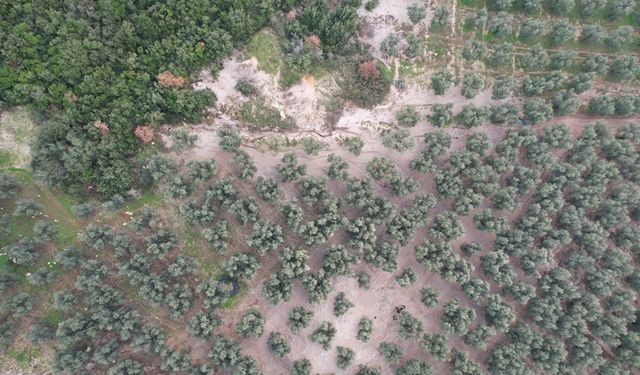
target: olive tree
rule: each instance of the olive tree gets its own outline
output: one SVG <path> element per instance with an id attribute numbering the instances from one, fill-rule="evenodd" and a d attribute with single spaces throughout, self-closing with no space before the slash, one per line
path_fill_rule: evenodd
<path id="1" fill-rule="evenodd" d="M 400 337 L 406 340 L 419 340 L 424 332 L 424 324 L 419 320 L 406 311 L 402 311 L 399 316 L 399 326 L 400 324 L 399 335 Z"/>
<path id="2" fill-rule="evenodd" d="M 431 77 L 431 86 L 434 91 L 436 95 L 444 95 L 444 93 L 450 86 L 453 82 L 453 76 L 448 70 L 444 69 L 440 69 L 435 72 Z"/>
<path id="3" fill-rule="evenodd" d="M 279 225 L 268 222 L 254 224 L 253 231 L 247 240 L 247 245 L 256 248 L 261 255 L 263 255 L 276 249 L 284 240 L 284 236 L 282 228 Z"/>
<path id="4" fill-rule="evenodd" d="M 472 309 L 461 305 L 457 298 L 445 303 L 441 320 L 444 331 L 448 333 L 453 333 L 462 334 L 466 332 L 466 328 L 476 317 L 475 311 Z"/>
<path id="5" fill-rule="evenodd" d="M 324 350 L 329 350 L 331 342 L 336 333 L 336 330 L 332 323 L 327 321 L 323 321 L 319 327 L 313 331 L 310 337 L 311 341 L 316 343 L 321 344 Z"/>
<path id="6" fill-rule="evenodd" d="M 416 4 L 412 4 L 407 7 L 407 13 L 411 22 L 414 24 L 416 24 L 423 20 L 426 16 L 426 9 L 422 6 Z"/>
<path id="7" fill-rule="evenodd" d="M 441 361 L 446 361 L 452 352 L 447 344 L 446 336 L 438 334 L 426 334 L 423 338 L 422 348 L 426 353 L 430 354 L 435 358 Z"/>
<path id="8" fill-rule="evenodd" d="M 340 346 L 337 346 L 337 354 L 336 363 L 337 367 L 341 369 L 345 369 L 351 365 L 355 357 L 355 353 L 352 349 Z"/>
<path id="9" fill-rule="evenodd" d="M 355 305 L 352 302 L 348 300 L 343 292 L 340 292 L 336 297 L 334 301 L 334 305 L 333 312 L 335 316 L 340 316 L 344 314 L 349 309 Z"/>
<path id="10" fill-rule="evenodd" d="M 480 90 L 484 88 L 485 83 L 485 79 L 481 74 L 473 72 L 465 72 L 463 79 L 462 95 L 466 97 L 464 98 L 470 99 L 474 98 Z"/>
<path id="11" fill-rule="evenodd" d="M 267 343 L 272 351 L 279 357 L 283 357 L 288 354 L 291 350 L 290 344 L 286 341 L 283 335 L 277 332 L 271 332 L 268 338 Z"/>
<path id="12" fill-rule="evenodd" d="M 235 326 L 235 330 L 238 334 L 244 338 L 253 337 L 258 337 L 262 336 L 265 320 L 263 316 L 260 312 L 255 309 L 250 309 Z"/>
<path id="13" fill-rule="evenodd" d="M 297 180 L 302 176 L 306 175 L 306 165 L 298 165 L 297 156 L 293 153 L 286 153 L 281 160 L 282 163 L 275 168 L 282 177 L 284 182 L 293 182 Z"/>
<path id="14" fill-rule="evenodd" d="M 256 191 L 259 197 L 268 202 L 275 202 L 280 198 L 282 194 L 282 190 L 273 178 L 266 178 L 261 176 L 257 178 L 256 187 Z"/>
<path id="15" fill-rule="evenodd" d="M 308 326 L 313 316 L 313 312 L 307 310 L 302 307 L 296 307 L 291 310 L 288 316 L 288 324 L 292 332 L 297 333 Z"/>
<path id="16" fill-rule="evenodd" d="M 430 123 L 434 126 L 440 128 L 444 127 L 448 125 L 452 122 L 453 118 L 453 112 L 452 114 L 453 104 L 434 104 L 432 107 L 432 113 L 428 117 Z"/>
<path id="17" fill-rule="evenodd" d="M 365 317 L 364 317 L 359 320 L 358 326 L 357 339 L 363 342 L 367 342 L 370 338 L 373 331 L 373 321 Z"/>
<path id="18" fill-rule="evenodd" d="M 401 358 L 404 354 L 404 349 L 398 345 L 394 343 L 388 342 L 381 342 L 379 345 L 378 350 L 385 359 L 389 364 L 395 365 L 399 364 Z"/>

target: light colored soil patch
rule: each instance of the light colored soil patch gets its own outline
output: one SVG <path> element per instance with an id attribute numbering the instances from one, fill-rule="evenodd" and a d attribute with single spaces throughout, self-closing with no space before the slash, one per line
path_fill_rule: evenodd
<path id="1" fill-rule="evenodd" d="M 29 145 L 35 132 L 35 124 L 29 111 L 24 108 L 19 107 L 0 113 L 0 160 L 2 160 L 0 167 L 6 167 L 11 166 L 19 168 L 24 168 L 29 165 L 31 158 Z"/>

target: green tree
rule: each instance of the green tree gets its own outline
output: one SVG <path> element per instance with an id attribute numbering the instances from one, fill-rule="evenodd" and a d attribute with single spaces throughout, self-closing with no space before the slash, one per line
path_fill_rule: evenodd
<path id="1" fill-rule="evenodd" d="M 313 315 L 313 312 L 307 310 L 302 307 L 295 307 L 290 311 L 288 318 L 288 324 L 292 332 L 299 333 L 302 329 L 306 328 L 309 324 Z"/>
<path id="2" fill-rule="evenodd" d="M 434 126 L 440 128 L 444 127 L 450 124 L 453 119 L 452 108 L 453 110 L 453 104 L 434 104 L 432 107 L 432 113 L 428 117 L 430 123 Z"/>
<path id="3" fill-rule="evenodd" d="M 556 46 L 570 42 L 574 40 L 576 32 L 576 29 L 570 21 L 566 19 L 560 19 L 552 25 L 551 29 L 549 33 L 549 39 L 552 45 Z"/>
<path id="4" fill-rule="evenodd" d="M 315 330 L 314 330 L 310 336 L 311 341 L 316 343 L 321 344 L 324 350 L 329 350 L 331 342 L 336 333 L 336 330 L 332 323 L 327 321 L 323 321 L 319 327 Z"/>
<path id="5" fill-rule="evenodd" d="M 311 375 L 312 367 L 310 361 L 307 359 L 301 359 L 293 362 L 291 375 Z"/>
<path id="6" fill-rule="evenodd" d="M 255 309 L 250 309 L 235 326 L 235 330 L 238 334 L 244 338 L 253 337 L 258 337 L 262 336 L 265 320 L 263 316 L 260 312 Z"/>
<path id="7" fill-rule="evenodd" d="M 431 28 L 443 28 L 449 24 L 451 15 L 448 7 L 445 4 L 437 6 L 434 10 L 433 17 L 431 21 Z"/>
<path id="8" fill-rule="evenodd" d="M 399 325 L 400 323 L 399 336 L 406 340 L 419 340 L 424 332 L 424 326 L 422 322 L 416 318 L 406 311 L 402 311 L 399 316 Z"/>
<path id="9" fill-rule="evenodd" d="M 484 77 L 478 73 L 470 72 L 465 72 L 463 79 L 462 95 L 466 97 L 464 98 L 470 99 L 476 96 L 479 91 L 484 88 L 485 82 Z"/>
<path id="10" fill-rule="evenodd" d="M 422 6 L 416 4 L 412 4 L 407 7 L 407 13 L 411 22 L 414 24 L 416 24 L 423 20 L 426 16 L 426 9 Z"/>
<path id="11" fill-rule="evenodd" d="M 389 364 L 395 365 L 399 364 L 401 358 L 404 354 L 404 349 L 398 345 L 394 343 L 388 342 L 381 342 L 378 348 L 379 352 L 385 359 Z"/>
<path id="12" fill-rule="evenodd" d="M 420 115 L 414 107 L 410 106 L 403 106 L 400 110 L 396 111 L 395 116 L 396 121 L 399 126 L 406 127 L 412 127 L 416 126 L 420 119 Z"/>
<path id="13" fill-rule="evenodd" d="M 276 356 L 281 357 L 281 358 L 287 355 L 291 350 L 290 344 L 286 341 L 283 335 L 277 332 L 271 332 L 268 338 L 267 343 Z"/>
<path id="14" fill-rule="evenodd" d="M 450 357 L 451 351 L 448 345 L 446 336 L 438 334 L 428 334 L 423 337 L 423 349 L 426 353 L 430 354 L 437 359 L 441 361 L 445 361 Z"/>
<path id="15" fill-rule="evenodd" d="M 417 275 L 413 269 L 411 268 L 405 268 L 402 272 L 395 277 L 396 282 L 401 286 L 406 286 L 414 283 L 417 279 Z"/>
<path id="16" fill-rule="evenodd" d="M 467 325 L 476 318 L 475 310 L 461 305 L 457 298 L 445 303 L 442 318 L 441 319 L 444 331 L 448 333 L 454 333 L 461 334 L 466 332 Z"/>
<path id="17" fill-rule="evenodd" d="M 338 369 L 345 369 L 351 365 L 355 357 L 355 353 L 352 349 L 340 346 L 337 346 L 337 356 L 336 361 Z"/>
<path id="18" fill-rule="evenodd" d="M 333 311 L 335 316 L 340 316 L 344 314 L 349 309 L 354 306 L 354 304 L 348 300 L 343 292 L 340 292 L 336 297 L 334 301 L 334 306 Z"/>
<path id="19" fill-rule="evenodd" d="M 453 82 L 453 76 L 448 70 L 444 69 L 440 69 L 435 72 L 431 77 L 431 87 L 434 91 L 436 95 L 444 95 L 444 92 L 450 87 Z"/>
<path id="20" fill-rule="evenodd" d="M 364 342 L 368 342 L 370 338 L 373 331 L 373 321 L 365 317 L 364 317 L 362 318 L 361 318 L 358 324 L 358 328 L 357 339 Z"/>

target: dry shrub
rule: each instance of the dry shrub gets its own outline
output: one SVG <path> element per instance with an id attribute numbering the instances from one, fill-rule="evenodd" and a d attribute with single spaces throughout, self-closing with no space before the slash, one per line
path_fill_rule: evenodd
<path id="1" fill-rule="evenodd" d="M 99 131 L 102 136 L 104 136 L 108 134 L 109 132 L 109 126 L 105 123 L 99 120 L 94 121 L 94 125 Z"/>
<path id="2" fill-rule="evenodd" d="M 161 86 L 168 87 L 180 88 L 184 87 L 187 83 L 187 79 L 183 77 L 178 76 L 174 74 L 171 71 L 167 70 L 159 74 L 156 78 L 158 82 Z"/>
<path id="3" fill-rule="evenodd" d="M 143 125 L 141 126 L 137 126 L 135 130 L 134 131 L 136 138 L 140 140 L 143 144 L 147 144 L 151 142 L 153 139 L 154 135 L 154 131 L 152 127 L 147 125 Z"/>
<path id="4" fill-rule="evenodd" d="M 359 73 L 361 77 L 365 80 L 369 80 L 373 78 L 375 79 L 380 78 L 380 72 L 378 69 L 377 64 L 375 60 L 371 60 L 361 63 L 359 66 Z"/>

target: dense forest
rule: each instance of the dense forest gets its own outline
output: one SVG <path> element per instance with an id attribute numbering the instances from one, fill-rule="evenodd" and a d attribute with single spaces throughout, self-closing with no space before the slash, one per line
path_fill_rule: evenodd
<path id="1" fill-rule="evenodd" d="M 34 152 L 33 168 L 45 181 L 75 192 L 96 190 L 107 196 L 127 191 L 137 179 L 134 157 L 140 148 L 134 135 L 135 127 L 180 121 L 197 122 L 203 117 L 205 107 L 216 101 L 214 95 L 208 90 L 194 91 L 187 83 L 197 69 L 213 64 L 213 70 L 233 48 L 267 23 L 273 14 L 294 6 L 294 1 L 239 0 L 235 1 L 182 0 L 166 2 L 113 0 L 97 1 L 42 1 L 1 1 L 0 9 L 0 108 L 18 105 L 29 105 L 44 115 L 46 123 L 40 129 Z M 157 76 L 168 70 L 176 79 L 162 81 Z"/>

